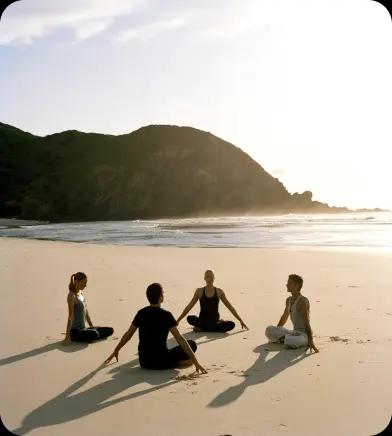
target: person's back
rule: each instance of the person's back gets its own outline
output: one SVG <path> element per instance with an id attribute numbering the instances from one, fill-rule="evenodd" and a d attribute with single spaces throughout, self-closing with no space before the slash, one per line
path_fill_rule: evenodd
<path id="1" fill-rule="evenodd" d="M 306 298 L 306 297 L 300 294 L 295 300 L 296 301 L 292 302 L 293 298 L 294 297 L 290 297 L 289 304 L 288 302 L 290 319 L 293 325 L 294 331 L 297 331 L 302 332 L 306 334 L 306 326 L 304 320 L 297 307 L 299 302 L 302 298 Z"/>
<path id="2" fill-rule="evenodd" d="M 115 356 L 118 362 L 118 352 L 132 337 L 136 330 L 139 329 L 139 362 L 142 367 L 152 369 L 164 369 L 173 368 L 181 364 L 192 362 L 195 366 L 197 372 L 206 373 L 205 369 L 199 364 L 194 354 L 197 348 L 196 344 L 193 340 L 186 341 L 177 329 L 177 323 L 173 316 L 170 312 L 163 309 L 160 306 L 164 299 L 162 286 L 158 283 L 152 283 L 147 287 L 146 294 L 150 306 L 145 307 L 137 312 L 128 330 L 123 336 L 114 351 L 105 361 L 107 364 Z M 167 337 L 170 331 L 178 343 L 178 346 L 170 349 L 167 346 Z"/>
<path id="3" fill-rule="evenodd" d="M 85 329 L 86 317 L 86 308 L 87 306 L 86 301 L 82 293 L 80 291 L 79 293 L 75 295 L 74 311 L 74 315 L 71 327 L 71 329 Z"/>
<path id="4" fill-rule="evenodd" d="M 170 312 L 159 307 L 148 306 L 138 311 L 133 321 L 133 325 L 139 329 L 139 343 L 138 347 L 139 355 L 139 359 L 142 366 L 153 361 L 159 356 L 168 351 L 167 344 L 168 333 L 171 328 L 177 325 L 176 321 Z"/>

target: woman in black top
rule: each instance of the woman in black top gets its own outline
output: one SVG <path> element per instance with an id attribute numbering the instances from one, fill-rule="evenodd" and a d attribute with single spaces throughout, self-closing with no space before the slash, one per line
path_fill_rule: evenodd
<path id="1" fill-rule="evenodd" d="M 177 320 L 177 324 L 183 319 L 197 302 L 200 301 L 200 312 L 199 317 L 195 316 L 188 316 L 187 320 L 190 325 L 194 326 L 194 331 L 202 331 L 225 332 L 232 330 L 235 326 L 235 322 L 221 320 L 218 309 L 220 299 L 223 303 L 240 323 L 243 329 L 249 329 L 247 327 L 237 312 L 227 299 L 223 290 L 213 286 L 214 278 L 214 273 L 210 270 L 205 271 L 204 279 L 207 285 L 203 288 L 197 288 L 193 297 L 189 304 L 185 308 L 180 316 Z"/>

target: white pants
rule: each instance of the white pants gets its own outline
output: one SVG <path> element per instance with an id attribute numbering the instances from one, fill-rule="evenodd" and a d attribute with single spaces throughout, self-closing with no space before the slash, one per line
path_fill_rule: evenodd
<path id="1" fill-rule="evenodd" d="M 272 326 L 268 326 L 266 329 L 265 334 L 270 342 L 281 342 L 278 340 L 284 336 L 284 345 L 289 348 L 295 348 L 307 346 L 308 340 L 306 333 L 301 331 L 289 330 L 285 328 L 281 327 Z"/>

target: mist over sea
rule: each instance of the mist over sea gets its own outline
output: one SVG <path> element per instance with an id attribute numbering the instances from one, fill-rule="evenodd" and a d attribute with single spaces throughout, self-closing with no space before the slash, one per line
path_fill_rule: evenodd
<path id="1" fill-rule="evenodd" d="M 0 225 L 0 237 L 11 237 L 79 242 L 84 243 L 147 246 L 208 247 L 238 247 L 339 250 L 350 251 L 381 251 L 392 252 L 392 212 L 362 212 L 356 213 L 322 214 L 292 214 L 268 216 L 247 216 L 149 220 L 64 223 L 12 227 Z"/>

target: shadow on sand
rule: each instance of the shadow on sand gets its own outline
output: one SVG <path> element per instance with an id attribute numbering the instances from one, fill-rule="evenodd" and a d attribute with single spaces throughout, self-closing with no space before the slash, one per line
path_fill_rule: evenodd
<path id="1" fill-rule="evenodd" d="M 52 351 L 57 350 L 68 353 L 73 352 L 79 351 L 87 347 L 89 343 L 80 343 L 74 342 L 67 346 L 63 346 L 62 341 L 59 341 L 54 343 L 48 344 L 29 351 L 7 357 L 0 360 L 0 366 L 6 365 L 22 360 Z M 100 342 L 99 340 L 95 342 Z"/>
<path id="2" fill-rule="evenodd" d="M 197 344 L 198 346 L 210 342 L 217 340 L 223 339 L 239 334 L 245 334 L 248 332 L 246 331 L 237 331 L 233 333 L 210 332 L 193 332 L 193 330 L 191 330 L 181 335 L 186 339 L 189 340 L 189 339 L 194 340 Z M 199 339 L 204 337 L 207 339 L 199 341 Z M 172 346 L 172 344 L 169 345 Z"/>
<path id="3" fill-rule="evenodd" d="M 21 426 L 11 431 L 17 435 L 25 434 L 35 429 L 47 426 L 55 425 L 74 420 L 122 402 L 150 393 L 179 382 L 171 379 L 178 374 L 178 370 L 162 370 L 156 371 L 143 369 L 138 366 L 138 359 L 116 367 L 108 372 L 113 375 L 111 379 L 90 388 L 82 392 L 74 393 L 94 377 L 104 367 L 111 368 L 103 364 L 73 384 L 63 392 L 32 411 L 24 418 Z M 153 387 L 131 393 L 111 400 L 109 399 L 126 390 L 141 383 L 147 383 Z"/>
<path id="4" fill-rule="evenodd" d="M 254 364 L 243 373 L 244 380 L 237 385 L 230 387 L 221 393 L 208 404 L 208 407 L 219 407 L 227 405 L 237 400 L 245 391 L 250 386 L 266 382 L 286 369 L 296 364 L 311 354 L 306 354 L 305 348 L 294 350 L 284 349 L 280 344 L 274 344 L 267 343 L 257 346 L 253 351 L 260 354 Z M 268 353 L 278 351 L 274 356 L 267 360 Z"/>

